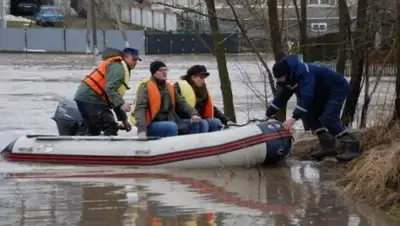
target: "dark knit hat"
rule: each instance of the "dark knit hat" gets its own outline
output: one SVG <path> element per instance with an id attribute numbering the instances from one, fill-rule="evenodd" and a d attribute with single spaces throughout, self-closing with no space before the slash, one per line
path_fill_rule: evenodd
<path id="1" fill-rule="evenodd" d="M 152 63 L 151 61 L 150 67 L 150 71 L 153 76 L 160 68 L 165 67 L 166 67 L 166 64 L 164 62 L 160 61 L 153 61 Z"/>
<path id="2" fill-rule="evenodd" d="M 275 78 L 279 78 L 286 75 L 290 76 L 291 72 L 290 68 L 285 59 L 284 59 L 280 61 L 275 63 L 273 67 L 273 73 Z"/>

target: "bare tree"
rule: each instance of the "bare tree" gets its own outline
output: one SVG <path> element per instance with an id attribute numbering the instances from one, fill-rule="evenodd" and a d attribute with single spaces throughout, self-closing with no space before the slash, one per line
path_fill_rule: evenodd
<path id="1" fill-rule="evenodd" d="M 400 118 L 400 1 L 396 1 L 396 36 L 395 40 L 396 44 L 396 65 L 397 68 L 396 84 L 395 106 L 394 108 L 393 119 L 395 120 L 399 120 Z"/>
<path id="2" fill-rule="evenodd" d="M 276 62 L 282 60 L 285 56 L 282 45 L 282 40 L 281 31 L 279 28 L 278 10 L 277 5 L 277 0 L 268 0 L 268 7 L 269 23 L 270 27 L 269 31 L 271 39 L 271 43 L 274 55 L 274 58 Z M 286 121 L 286 106 L 285 106 L 280 109 L 280 110 L 277 115 L 277 118 L 282 121 Z M 283 12 L 282 17 L 284 14 Z M 276 94 L 278 93 L 273 93 Z"/>
<path id="3" fill-rule="evenodd" d="M 336 71 L 340 73 L 344 74 L 346 63 L 347 48 L 349 45 L 351 38 L 351 19 L 349 14 L 349 10 L 347 4 L 347 0 L 338 0 L 339 23 L 339 36 L 341 40 L 338 46 L 338 53 L 336 67 Z"/>
<path id="4" fill-rule="evenodd" d="M 367 20 L 368 0 L 359 0 L 357 10 L 357 19 L 355 35 L 358 37 L 354 40 L 353 47 L 351 52 L 352 64 L 350 87 L 351 91 L 347 97 L 344 108 L 343 113 L 341 118 L 344 125 L 349 126 L 353 121 L 357 106 L 358 100 L 361 90 L 361 83 L 363 71 L 365 56 L 364 50 L 364 46 L 365 38 L 364 31 L 367 25 Z"/>
<path id="5" fill-rule="evenodd" d="M 224 106 L 224 112 L 232 121 L 236 122 L 236 118 L 232 92 L 231 84 L 228 71 L 225 53 L 223 48 L 223 44 L 219 27 L 217 15 L 215 7 L 215 0 L 205 0 L 207 7 L 208 14 L 209 18 L 209 22 L 212 34 L 214 46 L 214 51 L 218 66 L 219 75 Z"/>

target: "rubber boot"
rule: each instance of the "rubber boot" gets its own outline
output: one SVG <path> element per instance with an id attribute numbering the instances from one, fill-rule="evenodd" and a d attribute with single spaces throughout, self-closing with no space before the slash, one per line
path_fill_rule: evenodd
<path id="1" fill-rule="evenodd" d="M 336 140 L 334 136 L 328 132 L 324 132 L 324 133 L 317 135 L 319 140 L 320 146 L 321 147 L 317 150 L 311 153 L 309 157 L 316 160 L 322 160 L 324 157 L 333 156 L 337 155 L 337 151 L 336 153 L 335 148 Z"/>
<path id="2" fill-rule="evenodd" d="M 346 135 L 342 137 L 338 139 L 340 139 L 342 143 L 344 148 L 344 152 L 343 153 L 336 156 L 336 160 L 337 159 L 341 161 L 350 161 L 360 156 L 360 144 L 359 140 L 358 140 L 351 135 Z"/>

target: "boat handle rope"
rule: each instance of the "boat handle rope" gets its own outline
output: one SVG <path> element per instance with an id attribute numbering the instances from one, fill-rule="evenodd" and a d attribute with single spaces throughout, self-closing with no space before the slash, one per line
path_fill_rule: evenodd
<path id="1" fill-rule="evenodd" d="M 228 129 L 228 128 L 233 126 L 236 127 L 242 127 L 247 125 L 251 123 L 260 122 L 266 122 L 271 119 L 277 120 L 276 117 L 272 116 L 271 118 L 259 119 L 255 118 L 249 119 L 246 123 L 242 124 L 235 124 L 227 126 L 223 129 Z M 282 132 L 279 128 L 274 128 L 275 132 L 276 132 L 279 134 L 280 138 L 279 138 L 282 143 L 282 147 L 285 145 L 284 140 L 285 137 L 282 134 L 283 130 Z M 292 151 L 290 151 L 290 153 L 284 158 L 286 159 L 290 157 L 292 153 Z M 294 143 L 295 141 L 295 139 L 293 135 L 291 135 L 292 142 Z"/>
<path id="2" fill-rule="evenodd" d="M 266 122 L 270 120 L 271 119 L 275 119 L 276 121 L 276 117 L 272 116 L 273 117 L 268 117 L 264 119 L 253 118 L 248 120 L 246 123 L 242 124 L 238 124 L 228 125 L 223 128 L 225 129 L 229 129 L 229 127 L 243 127 L 249 125 L 250 123 L 261 122 Z M 283 137 L 282 132 L 282 131 L 278 130 L 280 129 L 275 128 L 275 131 L 280 134 L 282 140 Z M 293 142 L 295 142 L 295 139 L 293 135 L 291 137 Z"/>

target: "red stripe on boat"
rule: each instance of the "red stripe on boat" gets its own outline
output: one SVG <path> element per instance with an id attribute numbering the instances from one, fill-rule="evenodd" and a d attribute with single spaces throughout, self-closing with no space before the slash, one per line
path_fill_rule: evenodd
<path id="1" fill-rule="evenodd" d="M 285 131 L 281 132 L 277 132 L 266 134 L 261 134 L 240 140 L 208 147 L 194 149 L 151 156 L 106 156 L 84 155 L 47 154 L 26 154 L 6 152 L 2 153 L 4 159 L 11 161 L 47 162 L 52 163 L 89 164 L 101 164 L 124 165 L 154 165 L 186 160 L 228 153 L 240 149 L 256 145 L 274 139 L 291 137 L 292 135 L 290 131 Z"/>

